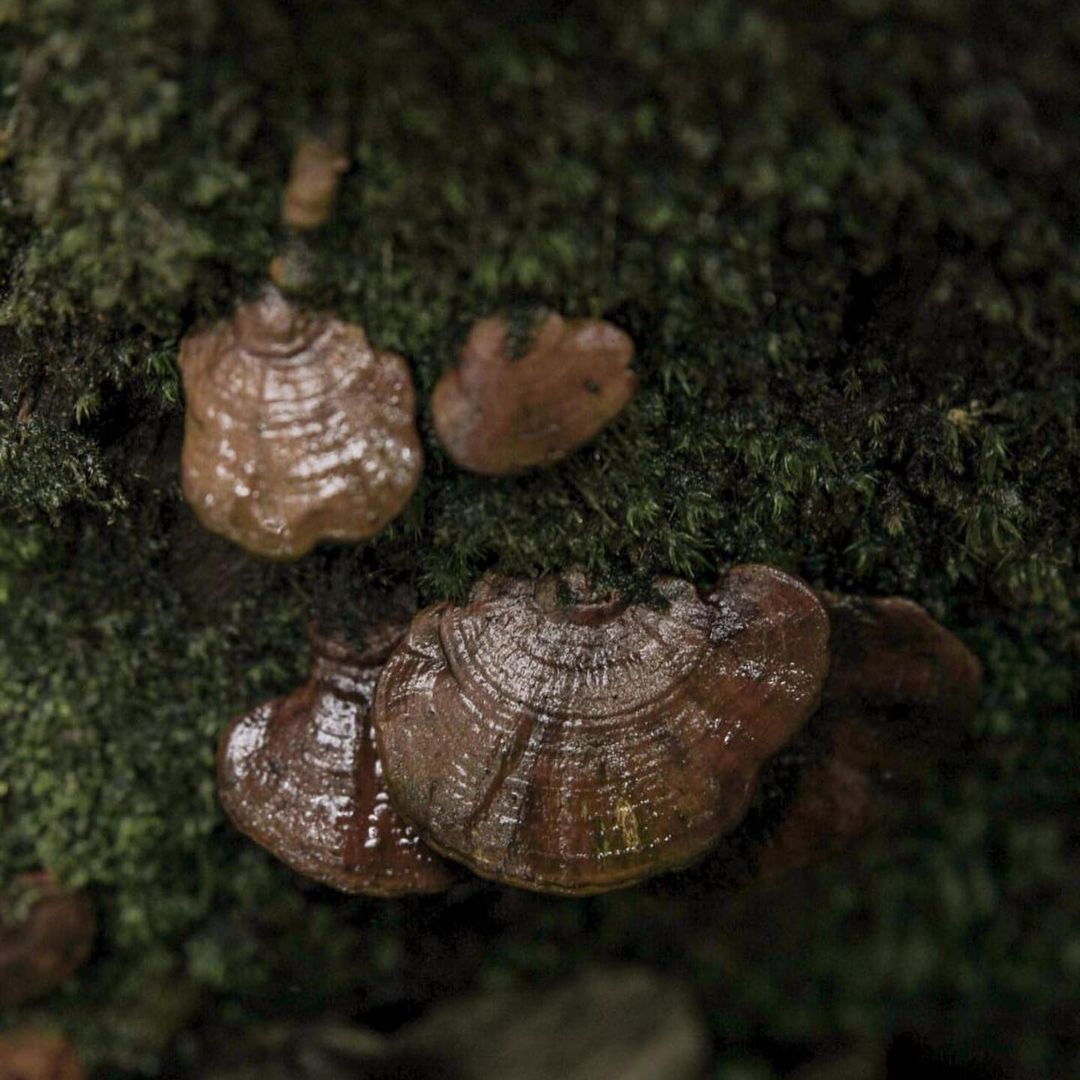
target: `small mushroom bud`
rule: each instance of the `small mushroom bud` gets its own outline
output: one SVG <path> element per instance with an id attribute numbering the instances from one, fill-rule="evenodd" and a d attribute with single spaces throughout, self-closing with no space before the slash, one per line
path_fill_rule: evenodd
<path id="1" fill-rule="evenodd" d="M 314 136 L 306 136 L 299 141 L 292 161 L 291 172 L 283 200 L 283 217 L 288 227 L 299 230 L 317 229 L 327 221 L 343 174 L 348 168 L 348 160 L 333 142 Z"/>
<path id="2" fill-rule="evenodd" d="M 299 873 L 345 892 L 388 897 L 443 890 L 453 881 L 453 870 L 425 846 L 414 830 L 398 817 L 387 795 L 368 713 L 382 662 L 404 629 L 384 626 L 369 635 L 369 648 L 358 652 L 342 642 L 312 632 L 312 669 L 307 683 L 286 697 L 263 705 L 231 722 L 221 738 L 218 760 L 220 800 L 235 826 Z"/>
<path id="3" fill-rule="evenodd" d="M 22 875 L 7 896 L 0 898 L 0 1008 L 12 1006 L 47 994 L 67 981 L 90 955 L 96 930 L 96 921 L 93 909 L 85 896 L 64 889 L 51 873 L 41 871 Z"/>
<path id="4" fill-rule="evenodd" d="M 432 847 L 484 876 L 538 891 L 584 895 L 624 886 L 695 861 L 741 821 L 753 794 L 759 767 L 793 737 L 817 705 L 827 670 L 828 621 L 820 603 L 805 583 L 767 566 L 734 568 L 706 597 L 685 581 L 663 578 L 654 585 L 667 605 L 663 609 L 595 595 L 581 576 L 535 582 L 490 576 L 479 583 L 465 608 L 442 602 L 420 613 L 386 665 L 377 688 L 373 715 L 392 802 Z"/>
<path id="5" fill-rule="evenodd" d="M 187 403 L 181 465 L 184 494 L 203 525 L 258 555 L 274 558 L 299 558 L 319 540 L 361 540 L 375 535 L 402 510 L 419 481 L 423 456 L 415 424 L 415 399 L 408 367 L 400 356 L 371 348 L 361 327 L 294 306 L 271 286 L 257 300 L 239 307 L 233 318 L 188 334 L 181 343 L 180 360 Z"/>
<path id="6" fill-rule="evenodd" d="M 540 321 L 522 356 L 515 356 L 510 342 L 511 328 L 505 317 L 487 317 L 474 324 L 457 365 L 442 375 L 433 392 L 432 411 L 437 436 L 451 459 L 462 467 L 481 474 L 502 475 L 555 463 L 589 440 L 621 412 L 634 393 L 637 378 L 630 369 L 634 352 L 632 340 L 619 328 L 596 319 L 565 319 L 551 312 Z"/>
<path id="7" fill-rule="evenodd" d="M 0 1080 L 85 1080 L 86 1073 L 74 1050 L 66 1040 L 55 1034 L 30 1030 L 18 1030 L 0 1037 Z"/>

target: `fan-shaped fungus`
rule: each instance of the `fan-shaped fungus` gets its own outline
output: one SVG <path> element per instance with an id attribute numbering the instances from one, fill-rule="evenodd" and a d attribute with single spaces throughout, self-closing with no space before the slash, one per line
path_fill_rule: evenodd
<path id="1" fill-rule="evenodd" d="M 182 341 L 180 358 L 187 404 L 182 463 L 183 492 L 203 524 L 254 553 L 274 558 L 298 558 L 320 540 L 361 540 L 377 533 L 400 512 L 416 487 L 422 468 L 422 453 L 415 425 L 415 398 L 408 369 L 401 357 L 372 349 L 360 327 L 298 308 L 269 286 L 256 301 L 240 306 L 233 318 L 190 334 Z"/>
<path id="2" fill-rule="evenodd" d="M 64 889 L 50 872 L 40 871 L 23 875 L 17 879 L 11 895 L 0 899 L 0 1007 L 8 1007 L 48 993 L 66 982 L 90 955 L 96 930 L 96 921 L 93 909 L 85 896 Z"/>
<path id="3" fill-rule="evenodd" d="M 768 878 L 839 852 L 885 817 L 889 805 L 881 781 L 924 770 L 963 741 L 965 724 L 978 703 L 981 679 L 980 663 L 957 638 L 930 617 L 921 606 L 901 598 L 866 598 L 821 592 L 831 622 L 830 667 L 819 718 L 814 723 L 823 744 L 820 755 L 807 766 L 782 821 L 758 853 L 758 873 Z"/>
<path id="4" fill-rule="evenodd" d="M 491 577 L 478 584 L 466 608 L 440 603 L 420 613 L 384 668 L 372 711 L 392 801 L 433 847 L 488 877 L 539 891 L 582 894 L 624 886 L 695 860 L 738 823 L 747 808 L 759 767 L 794 735 L 817 705 L 827 669 L 828 618 L 812 590 L 796 579 L 767 566 L 743 566 L 732 570 L 715 590 L 703 598 L 690 583 L 666 578 L 655 583 L 667 609 L 593 596 L 580 576 L 535 582 Z M 574 602 L 559 602 L 567 590 Z"/>
<path id="5" fill-rule="evenodd" d="M 30 1030 L 19 1030 L 0 1037 L 0 1080 L 84 1080 L 86 1073 L 75 1052 L 68 1042 L 58 1035 Z"/>
<path id="6" fill-rule="evenodd" d="M 956 745 L 965 735 L 965 724 L 978 705 L 982 674 L 980 662 L 956 637 L 934 620 L 920 605 L 900 597 L 868 598 L 823 592 L 819 594 L 828 611 L 832 629 L 830 649 L 832 660 L 824 700 L 829 711 L 860 716 L 898 749 L 908 745 L 919 754 Z"/>
<path id="7" fill-rule="evenodd" d="M 448 454 L 459 466 L 482 474 L 501 475 L 554 463 L 593 437 L 622 410 L 634 393 L 637 378 L 629 368 L 634 351 L 630 337 L 613 325 L 596 319 L 565 319 L 551 312 L 541 320 L 524 355 L 515 358 L 512 354 L 509 323 L 502 317 L 488 317 L 474 324 L 458 363 L 441 377 L 431 397 L 435 431 Z"/>
<path id="8" fill-rule="evenodd" d="M 876 788 L 867 763 L 864 744 L 866 731 L 856 724 L 837 723 L 829 726 L 825 736 L 827 743 L 819 757 L 809 763 L 803 772 L 783 817 L 754 855 L 755 877 L 769 879 L 838 854 L 884 818 L 887 806 Z"/>
<path id="9" fill-rule="evenodd" d="M 222 736 L 219 751 L 219 791 L 222 804 L 235 826 L 299 873 L 343 891 L 389 897 L 411 893 L 440 891 L 451 883 L 452 872 L 397 815 L 388 800 L 368 713 L 382 661 L 402 632 L 400 625 L 395 632 L 370 635 L 367 648 L 361 653 L 338 641 L 312 633 L 312 670 L 307 682 L 288 696 L 263 705 L 233 721 Z"/>

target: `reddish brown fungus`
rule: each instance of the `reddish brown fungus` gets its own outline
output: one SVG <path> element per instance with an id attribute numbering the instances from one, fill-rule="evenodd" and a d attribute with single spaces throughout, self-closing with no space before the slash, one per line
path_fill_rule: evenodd
<path id="1" fill-rule="evenodd" d="M 831 617 L 830 670 L 824 691 L 821 715 L 815 722 L 824 745 L 821 753 L 805 770 L 782 821 L 758 854 L 758 870 L 761 877 L 771 877 L 840 852 L 886 816 L 891 806 L 883 781 L 925 772 L 963 741 L 967 721 L 979 701 L 981 665 L 962 643 L 913 602 L 896 597 L 875 599 L 820 593 Z"/>
<path id="2" fill-rule="evenodd" d="M 312 666 L 308 681 L 296 691 L 234 720 L 222 736 L 219 752 L 219 789 L 221 802 L 236 827 L 299 873 L 343 891 L 388 897 L 445 889 L 452 881 L 452 870 L 423 844 L 414 830 L 400 819 L 389 802 L 368 714 L 376 681 L 389 647 L 399 639 L 402 627 L 392 634 L 385 628 L 369 636 L 368 647 L 362 653 L 321 634 L 312 634 Z"/>
<path id="3" fill-rule="evenodd" d="M 832 659 L 823 702 L 828 714 L 854 720 L 873 731 L 879 768 L 939 758 L 942 753 L 957 750 L 966 736 L 967 725 L 979 702 L 982 672 L 980 663 L 968 649 L 915 602 L 896 597 L 876 598 L 852 597 L 825 592 L 819 594 L 828 611 L 832 629 L 830 649 Z"/>
<path id="4" fill-rule="evenodd" d="M 96 930 L 94 910 L 84 895 L 64 889 L 51 873 L 40 871 L 19 876 L 8 896 L 0 898 L 0 1007 L 8 1007 L 47 994 L 67 981 L 90 955 Z"/>
<path id="5" fill-rule="evenodd" d="M 565 319 L 552 312 L 541 320 L 524 355 L 512 357 L 509 323 L 502 317 L 483 318 L 473 326 L 458 364 L 443 375 L 433 391 L 432 410 L 437 436 L 451 458 L 461 467 L 483 474 L 502 475 L 556 462 L 593 437 L 623 409 L 634 393 L 637 378 L 630 369 L 634 351 L 630 338 L 617 327 L 597 319 Z"/>
<path id="6" fill-rule="evenodd" d="M 761 764 L 792 738 L 818 703 L 827 668 L 828 622 L 821 604 L 802 582 L 768 566 L 735 568 L 705 597 L 683 580 L 663 579 L 655 583 L 666 604 L 664 609 L 593 595 L 581 577 L 536 582 L 490 577 L 479 583 L 466 607 L 439 604 L 421 613 L 383 670 L 373 716 L 392 800 L 433 847 L 488 877 L 540 891 L 584 894 L 619 887 L 694 861 L 737 825 L 746 810 Z M 569 589 L 576 600 L 564 605 L 558 597 Z"/>
<path id="7" fill-rule="evenodd" d="M 0 1036 L 0 1080 L 85 1080 L 86 1072 L 72 1047 L 60 1036 L 51 1033 L 22 1029 Z"/>
<path id="8" fill-rule="evenodd" d="M 296 307 L 271 286 L 257 300 L 239 307 L 233 318 L 185 336 L 180 355 L 187 404 L 182 462 L 183 492 L 203 524 L 254 553 L 272 558 L 296 558 L 320 540 L 359 540 L 375 535 L 402 510 L 419 481 L 423 457 L 415 425 L 415 398 L 408 369 L 401 357 L 372 349 L 360 327 Z"/>
<path id="9" fill-rule="evenodd" d="M 840 853 L 885 817 L 887 804 L 876 788 L 867 766 L 864 742 L 865 730 L 856 725 L 836 724 L 829 733 L 829 746 L 822 756 L 808 765 L 801 775 L 791 803 L 776 828 L 768 837 L 756 855 L 756 877 L 769 879 Z"/>

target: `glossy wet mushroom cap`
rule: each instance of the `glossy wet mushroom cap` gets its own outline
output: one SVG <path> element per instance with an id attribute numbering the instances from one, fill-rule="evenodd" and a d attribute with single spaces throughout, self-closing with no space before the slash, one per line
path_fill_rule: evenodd
<path id="1" fill-rule="evenodd" d="M 537 582 L 491 577 L 481 582 L 464 608 L 443 603 L 421 612 L 383 670 L 373 713 L 392 801 L 432 846 L 484 876 L 539 891 L 582 894 L 616 888 L 694 861 L 737 825 L 746 810 L 761 764 L 792 738 L 817 705 L 827 669 L 828 618 L 812 591 L 798 580 L 766 566 L 738 566 L 706 597 L 687 582 L 665 578 L 655 583 L 665 605 L 629 604 L 614 596 L 594 597 L 581 577 Z"/>
<path id="2" fill-rule="evenodd" d="M 463 468 L 489 475 L 503 475 L 556 462 L 592 438 L 624 408 L 636 389 L 636 377 L 630 368 L 634 353 L 633 343 L 623 330 L 597 319 L 567 319 L 549 312 L 536 324 L 520 356 L 514 354 L 509 320 L 499 316 L 481 319 L 473 326 L 458 363 L 441 377 L 432 395 L 432 414 L 438 438 L 453 461 Z"/>
<path id="3" fill-rule="evenodd" d="M 363 652 L 351 649 L 346 643 L 312 633 L 312 668 L 307 682 L 294 692 L 233 720 L 222 736 L 218 755 L 219 795 L 223 806 L 236 827 L 299 873 L 342 891 L 387 897 L 438 891 L 450 886 L 453 870 L 423 844 L 416 832 L 398 817 L 388 799 L 368 713 L 383 660 L 404 626 L 373 631 Z"/>
<path id="4" fill-rule="evenodd" d="M 268 286 L 257 300 L 239 307 L 233 318 L 187 335 L 181 345 L 180 360 L 186 398 L 185 434 L 181 463 L 184 495 L 204 526 L 260 556 L 295 559 L 321 540 L 361 540 L 375 535 L 402 510 L 418 483 L 422 468 L 422 453 L 415 425 L 415 399 L 409 370 L 400 356 L 372 349 L 360 327 L 298 307 Z"/>
<path id="5" fill-rule="evenodd" d="M 64 984 L 90 956 L 96 931 L 96 920 L 93 908 L 85 895 L 64 889 L 50 872 L 40 871 L 20 876 L 6 896 L 0 898 L 0 1008 L 9 1007 L 47 994 Z"/>

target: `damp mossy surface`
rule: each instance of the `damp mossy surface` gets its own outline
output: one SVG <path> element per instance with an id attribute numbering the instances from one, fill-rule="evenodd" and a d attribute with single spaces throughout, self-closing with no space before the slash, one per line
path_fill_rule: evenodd
<path id="1" fill-rule="evenodd" d="M 828 1046 L 866 1043 L 1029 1076 L 1068 1075 L 1080 1046 L 1080 737 L 1076 688 L 1080 310 L 1080 6 L 1053 2 L 835 0 L 834 4 L 701 2 L 302 4 L 257 0 L 0 0 L 0 881 L 43 864 L 96 898 L 103 924 L 94 962 L 54 997 L 0 1019 L 59 1024 L 103 1072 L 191 1074 L 208 1038 L 280 1015 L 402 1016 L 467 987 L 541 981 L 593 960 L 637 959 L 684 977 L 707 1008 L 722 1076 L 770 1076 Z M 708 870 L 588 901 L 549 900 L 477 883 L 442 898 L 394 904 L 344 898 L 303 883 L 226 825 L 214 796 L 214 741 L 229 716 L 296 685 L 306 668 L 304 626 L 312 610 L 347 618 L 366 590 L 408 585 L 422 603 L 463 596 L 486 569 L 530 575 L 580 564 L 603 582 L 644 594 L 653 575 L 674 572 L 704 584 L 738 561 L 774 562 L 824 588 L 916 598 L 979 654 L 987 686 L 965 766 L 936 771 L 901 821 L 790 887 L 747 901 L 711 893 Z M 180 496 L 177 472 L 183 403 L 176 357 L 180 334 L 255 292 L 281 240 L 278 203 L 296 137 L 333 119 L 344 123 L 351 163 L 332 220 L 309 239 L 315 273 L 307 300 L 363 324 L 372 342 L 409 358 L 419 395 L 427 471 L 406 513 L 369 545 L 321 549 L 296 565 L 259 564 L 201 530 Z M 589 447 L 548 471 L 495 481 L 455 470 L 431 434 L 429 393 L 477 316 L 525 305 L 607 317 L 635 338 L 640 391 L 623 416 Z"/>

